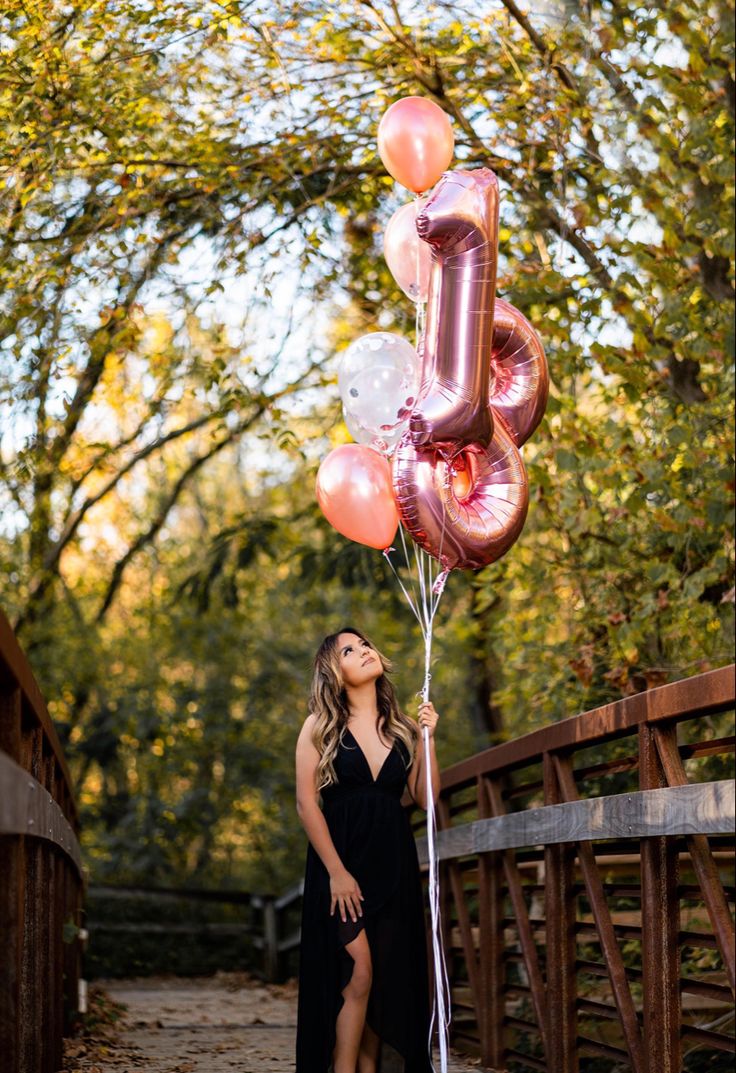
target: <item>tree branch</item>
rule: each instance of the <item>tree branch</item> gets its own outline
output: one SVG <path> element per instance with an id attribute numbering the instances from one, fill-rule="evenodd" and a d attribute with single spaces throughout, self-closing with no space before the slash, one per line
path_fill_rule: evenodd
<path id="1" fill-rule="evenodd" d="M 93 495 L 87 497 L 83 504 L 71 515 L 57 541 L 49 548 L 44 564 L 44 569 L 50 571 L 54 569 L 64 549 L 73 537 L 88 511 L 115 488 L 121 479 L 139 463 L 169 443 L 187 434 L 224 415 L 224 411 L 220 410 L 212 413 L 204 414 L 185 425 L 155 439 L 137 452 Z"/>
<path id="2" fill-rule="evenodd" d="M 245 421 L 240 423 L 210 449 L 197 457 L 181 474 L 164 500 L 148 528 L 142 532 L 121 558 L 115 564 L 110 582 L 100 607 L 95 617 L 95 622 L 99 623 L 104 617 L 111 604 L 120 585 L 126 568 L 137 553 L 154 540 L 186 485 L 202 466 L 251 427 L 267 408 L 264 403 Z"/>
<path id="3" fill-rule="evenodd" d="M 84 411 L 102 375 L 109 352 L 108 339 L 101 336 L 107 333 L 107 324 L 98 326 L 88 337 L 87 341 L 90 347 L 90 355 L 87 365 L 81 375 L 60 432 L 53 439 L 49 447 L 49 456 L 52 466 L 57 467 L 68 447 Z M 132 283 L 123 300 L 117 303 L 117 308 L 124 308 L 128 314 L 143 287 L 151 278 L 164 259 L 170 248 L 186 231 L 186 226 L 171 233 L 159 242 L 144 269 Z"/>

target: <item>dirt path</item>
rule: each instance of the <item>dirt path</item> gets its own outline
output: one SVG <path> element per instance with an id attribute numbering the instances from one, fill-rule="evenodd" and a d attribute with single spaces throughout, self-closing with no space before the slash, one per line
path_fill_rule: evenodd
<path id="1" fill-rule="evenodd" d="M 282 986 L 265 985 L 241 973 L 218 973 L 214 977 L 194 978 L 163 977 L 96 981 L 113 1000 L 127 1007 L 121 1026 L 112 1038 L 87 1049 L 71 1044 L 65 1067 L 71 1073 L 133 1073 L 137 1070 L 159 1073 L 293 1073 L 297 993 L 295 980 Z M 478 1067 L 455 1057 L 449 1069 L 454 1073 Z"/>

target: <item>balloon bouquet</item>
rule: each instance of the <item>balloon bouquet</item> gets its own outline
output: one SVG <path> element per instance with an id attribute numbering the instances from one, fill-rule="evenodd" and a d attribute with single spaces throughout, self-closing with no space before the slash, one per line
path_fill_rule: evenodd
<path id="1" fill-rule="evenodd" d="M 409 96 L 394 103 L 385 113 L 378 127 L 378 151 L 388 172 L 416 196 L 393 215 L 384 234 L 385 259 L 398 285 L 416 304 L 416 347 L 397 334 L 374 331 L 355 340 L 343 354 L 337 376 L 346 426 L 356 443 L 339 446 L 326 457 L 318 470 L 316 499 L 329 522 L 346 537 L 384 552 L 421 628 L 425 645 L 425 677 L 421 697 L 428 700 L 433 621 L 447 577 L 452 569 L 478 569 L 502 557 L 521 534 L 528 508 L 528 481 L 520 450 L 544 415 L 548 392 L 548 371 L 543 347 L 530 322 L 513 306 L 497 297 L 499 191 L 496 176 L 488 168 L 446 170 L 453 156 L 454 138 L 449 118 L 432 100 Z M 427 833 L 434 962 L 435 1002 L 442 1073 L 446 1071 L 450 1000 L 439 922 L 439 881 L 430 765 L 425 763 L 427 786 Z M 390 557 L 398 528 L 408 570 L 411 562 L 404 532 L 414 539 L 415 580 L 403 582 Z M 425 756 L 429 753 L 428 731 L 424 730 Z"/>

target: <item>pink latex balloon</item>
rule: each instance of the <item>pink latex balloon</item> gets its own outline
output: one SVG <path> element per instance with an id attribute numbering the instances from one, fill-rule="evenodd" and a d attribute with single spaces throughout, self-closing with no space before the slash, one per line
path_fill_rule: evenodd
<path id="1" fill-rule="evenodd" d="M 410 96 L 395 102 L 385 112 L 378 126 L 378 149 L 386 170 L 400 183 L 417 194 L 432 187 L 452 159 L 454 148 L 454 135 L 449 117 L 438 105 L 426 98 Z"/>
<path id="2" fill-rule="evenodd" d="M 384 233 L 383 245 L 384 257 L 395 280 L 404 293 L 414 301 L 427 301 L 430 270 L 430 248 L 418 235 L 416 227 L 417 216 L 426 203 L 426 199 L 418 199 L 403 206 L 396 211 L 389 222 Z"/>
<path id="3" fill-rule="evenodd" d="M 356 444 L 346 444 L 335 448 L 323 461 L 319 469 L 316 482 L 316 494 L 319 505 L 328 521 L 343 535 L 356 542 L 382 550 L 390 546 L 397 530 L 399 519 L 393 493 L 389 463 L 385 458 L 369 447 Z"/>
<path id="4" fill-rule="evenodd" d="M 526 518 L 528 503 L 528 482 L 520 451 L 499 421 L 488 447 L 473 445 L 464 449 L 450 461 L 431 448 L 415 448 L 408 432 L 398 444 L 393 460 L 393 482 L 401 521 L 416 542 L 441 562 L 444 568 L 480 568 L 502 557 L 520 535 Z"/>
<path id="5" fill-rule="evenodd" d="M 419 401 L 410 418 L 410 435 L 415 447 L 426 445 L 442 446 L 448 456 L 470 444 L 488 446 L 493 432 L 493 421 L 489 405 L 490 370 L 497 263 L 499 198 L 496 176 L 487 168 L 460 170 L 445 173 L 416 222 L 419 235 L 430 245 L 432 261 L 424 349 L 423 379 Z"/>
<path id="6" fill-rule="evenodd" d="M 524 444 L 543 418 L 549 394 L 549 373 L 544 350 L 540 338 L 526 317 L 509 302 L 495 298 L 493 336 L 491 351 L 491 370 L 490 403 L 494 418 L 499 417 L 517 446 Z"/>

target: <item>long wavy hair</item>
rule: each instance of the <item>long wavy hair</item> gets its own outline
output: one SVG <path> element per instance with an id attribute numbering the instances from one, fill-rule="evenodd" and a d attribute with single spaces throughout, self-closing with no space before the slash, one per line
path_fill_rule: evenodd
<path id="1" fill-rule="evenodd" d="M 408 753 L 407 770 L 413 765 L 419 733 L 418 726 L 401 711 L 393 685 L 387 676 L 393 666 L 362 632 L 349 625 L 323 639 L 315 657 L 309 711 L 317 717 L 312 733 L 312 740 L 320 755 L 316 776 L 317 791 L 338 781 L 334 768 L 334 760 L 348 724 L 350 714 L 347 693 L 341 673 L 337 640 L 340 634 L 349 633 L 368 643 L 381 662 L 383 672 L 375 681 L 378 712 L 377 728 L 382 737 L 402 741 Z"/>

